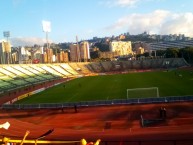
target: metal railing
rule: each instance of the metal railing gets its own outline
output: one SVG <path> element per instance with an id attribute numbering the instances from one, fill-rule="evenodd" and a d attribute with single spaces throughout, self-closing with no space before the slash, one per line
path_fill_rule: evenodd
<path id="1" fill-rule="evenodd" d="M 56 103 L 50 103 L 32 104 L 5 104 L 1 105 L 1 109 L 52 109 L 63 108 L 74 107 L 75 105 L 79 107 L 90 106 L 103 106 L 114 105 L 139 104 L 144 104 L 161 103 L 180 102 L 189 101 L 193 101 L 193 96 L 191 95 L 187 96 L 173 96 L 167 97 L 147 98 L 143 98 L 123 99 L 105 100 L 88 101 L 74 102 Z"/>

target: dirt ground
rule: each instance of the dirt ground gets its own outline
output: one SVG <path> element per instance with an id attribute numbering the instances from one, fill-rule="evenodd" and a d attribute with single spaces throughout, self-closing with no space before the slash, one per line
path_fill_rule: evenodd
<path id="1" fill-rule="evenodd" d="M 169 145 L 175 144 L 178 145 L 185 145 L 193 144 L 193 102 L 180 102 L 176 103 L 154 104 L 125 105 L 100 106 L 94 107 L 77 107 L 77 113 L 74 108 L 55 109 L 33 110 L 0 110 L 0 124 L 9 121 L 11 125 L 8 130 L 2 129 L 0 131 L 1 136 L 6 136 L 12 139 L 21 139 L 28 129 L 30 132 L 26 139 L 35 139 L 37 138 L 49 130 L 54 129 L 52 133 L 45 137 L 46 140 L 69 140 L 78 141 L 83 138 L 87 139 L 89 141 L 94 141 L 98 139 L 102 139 L 101 145 L 105 144 L 112 145 L 116 144 L 119 145 L 147 145 L 151 144 L 162 145 L 160 144 Z M 160 114 L 159 110 L 161 106 L 166 108 L 166 120 L 160 120 Z M 152 121 L 145 127 L 141 127 L 141 115 L 145 120 Z M 175 140 L 172 143 L 171 140 Z M 104 143 L 105 141 L 109 142 Z"/>

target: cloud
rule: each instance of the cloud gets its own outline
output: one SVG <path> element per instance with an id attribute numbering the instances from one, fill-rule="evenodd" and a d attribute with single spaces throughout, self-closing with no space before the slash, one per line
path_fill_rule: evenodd
<path id="1" fill-rule="evenodd" d="M 15 47 L 22 46 L 34 46 L 34 44 L 40 45 L 44 45 L 42 44 L 46 43 L 46 40 L 41 38 L 33 37 L 18 37 L 16 38 L 12 38 L 10 39 L 11 45 Z M 52 43 L 50 40 L 48 41 L 51 43 Z"/>
<path id="2" fill-rule="evenodd" d="M 184 34 L 187 36 L 193 36 L 193 24 L 192 26 L 193 20 L 193 13 L 173 13 L 169 11 L 163 10 L 156 10 L 151 13 L 144 14 L 140 14 L 136 13 L 128 15 L 119 19 L 113 24 L 112 25 L 105 28 L 106 30 L 115 32 L 121 30 L 130 32 L 132 34 L 137 34 L 141 33 L 145 31 L 156 34 Z"/>
<path id="3" fill-rule="evenodd" d="M 123 7 L 128 7 L 129 5 L 129 7 L 133 6 L 141 0 L 117 0 L 116 2 L 115 0 L 115 5 Z"/>
<path id="4" fill-rule="evenodd" d="M 25 1 L 23 0 L 12 0 L 12 4 L 14 7 L 18 7 Z"/>
<path id="5" fill-rule="evenodd" d="M 141 3 L 148 2 L 159 1 L 157 2 L 162 1 L 164 0 L 105 0 L 103 1 L 102 1 L 99 3 L 107 6 L 110 7 L 134 7 L 140 4 Z"/>
<path id="6" fill-rule="evenodd" d="M 109 7 L 118 7 L 116 6 L 121 7 L 130 7 L 135 6 L 139 1 L 143 1 L 141 0 L 109 0 L 102 3 Z"/>
<path id="7" fill-rule="evenodd" d="M 187 36 L 191 36 L 192 38 L 193 34 L 193 13 L 186 13 L 182 14 L 174 14 L 171 16 L 171 20 L 169 20 L 163 23 L 161 28 L 160 31 L 161 34 L 165 33 L 176 34 L 176 33 L 179 34 L 179 33 L 184 34 Z"/>
<path id="8" fill-rule="evenodd" d="M 0 42 L 0 43 L 7 40 L 4 39 L 1 39 Z"/>

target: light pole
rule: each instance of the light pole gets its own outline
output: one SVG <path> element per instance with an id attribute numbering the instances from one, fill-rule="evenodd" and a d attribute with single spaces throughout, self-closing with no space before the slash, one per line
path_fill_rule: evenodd
<path id="1" fill-rule="evenodd" d="M 48 58 L 49 58 L 48 54 L 49 44 L 48 37 L 48 33 L 51 32 L 51 22 L 49 21 L 45 21 L 43 20 L 42 22 L 43 30 L 46 34 L 46 39 L 47 49 L 46 47 L 47 52 L 46 50 L 47 56 L 47 61 L 48 63 Z"/>
<path id="2" fill-rule="evenodd" d="M 7 42 L 4 42 L 8 44 L 5 45 L 5 51 L 2 55 L 4 63 L 10 64 L 11 62 L 11 54 L 10 56 L 11 52 L 11 47 L 8 41 L 9 39 L 8 39 L 10 36 L 10 31 L 4 31 L 3 34 L 4 36 L 7 40 Z"/>
<path id="3" fill-rule="evenodd" d="M 8 39 L 10 36 L 10 31 L 4 31 L 3 34 L 6 39 L 7 37 L 7 41 L 8 43 Z"/>

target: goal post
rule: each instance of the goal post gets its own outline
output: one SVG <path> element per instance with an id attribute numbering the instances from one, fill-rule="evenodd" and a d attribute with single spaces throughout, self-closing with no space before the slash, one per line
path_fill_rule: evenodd
<path id="1" fill-rule="evenodd" d="M 127 89 L 127 99 L 132 98 L 146 98 L 159 97 L 159 91 L 158 87 L 150 87 L 148 88 L 139 88 Z"/>

